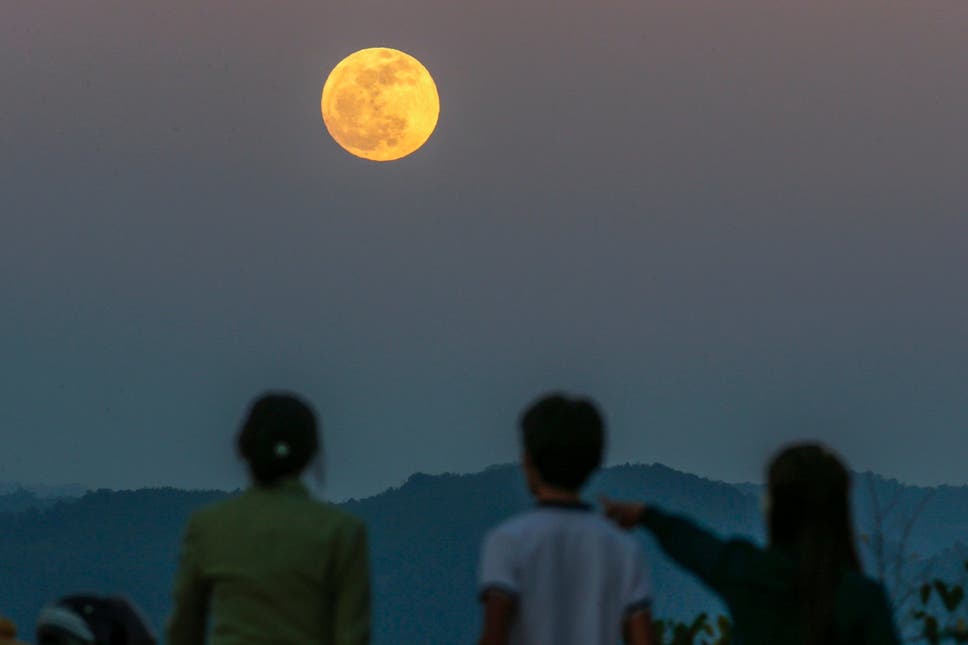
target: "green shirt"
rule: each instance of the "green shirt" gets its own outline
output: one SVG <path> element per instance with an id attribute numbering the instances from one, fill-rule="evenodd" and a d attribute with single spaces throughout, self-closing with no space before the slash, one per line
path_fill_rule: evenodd
<path id="1" fill-rule="evenodd" d="M 775 549 L 763 549 L 746 540 L 723 540 L 682 518 L 650 508 L 642 516 L 642 524 L 652 532 L 663 549 L 672 559 L 691 572 L 723 599 L 733 618 L 733 645 L 800 645 L 799 612 L 795 591 L 795 563 L 788 555 Z M 896 645 L 900 643 L 887 597 L 881 584 L 854 572 L 846 572 L 837 590 L 834 611 L 834 622 L 838 643 L 842 645 Z"/>
<path id="2" fill-rule="evenodd" d="M 243 494 L 195 513 L 188 522 L 174 588 L 174 608 L 167 626 L 168 645 L 199 645 L 207 641 L 216 645 L 268 644 L 367 645 L 370 637 L 370 589 L 368 549 L 364 523 L 332 505 L 313 500 L 299 481 L 289 479 L 271 488 L 253 487 Z"/>

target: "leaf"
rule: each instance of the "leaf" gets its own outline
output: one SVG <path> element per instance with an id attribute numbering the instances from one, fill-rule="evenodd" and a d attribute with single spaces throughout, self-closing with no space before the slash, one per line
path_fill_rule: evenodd
<path id="1" fill-rule="evenodd" d="M 949 587 L 940 580 L 934 580 L 934 587 L 937 591 L 946 609 L 950 612 L 955 611 L 964 597 L 964 591 L 962 587 L 956 585 Z"/>
<path id="2" fill-rule="evenodd" d="M 693 638 L 701 632 L 706 631 L 708 626 L 707 623 L 708 617 L 705 612 L 697 616 L 689 628 L 690 637 Z"/>
<path id="3" fill-rule="evenodd" d="M 920 596 L 922 604 L 926 604 L 929 599 L 931 594 L 932 588 L 930 584 L 923 584 L 920 590 Z"/>
<path id="4" fill-rule="evenodd" d="M 963 587 L 959 585 L 956 586 L 951 589 L 950 604 L 946 603 L 946 606 L 950 612 L 955 611 L 965 597 L 965 593 Z"/>
<path id="5" fill-rule="evenodd" d="M 948 590 L 947 584 L 943 581 L 939 579 L 935 579 L 932 584 L 935 591 L 942 597 L 947 594 Z"/>

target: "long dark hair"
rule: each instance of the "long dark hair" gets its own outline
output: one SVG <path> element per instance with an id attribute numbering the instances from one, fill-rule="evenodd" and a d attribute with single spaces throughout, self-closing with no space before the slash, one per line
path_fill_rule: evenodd
<path id="1" fill-rule="evenodd" d="M 771 462 L 768 471 L 770 506 L 768 523 L 770 541 L 773 546 L 788 552 L 795 558 L 797 569 L 797 592 L 804 645 L 830 645 L 837 642 L 834 627 L 834 606 L 837 589 L 844 572 L 860 570 L 855 544 L 849 500 L 850 475 L 840 459 L 820 444 L 797 444 L 782 450 Z"/>
<path id="2" fill-rule="evenodd" d="M 257 484 L 264 487 L 271 487 L 285 478 L 300 475 L 320 449 L 320 441 L 318 436 L 316 416 L 310 406 L 295 395 L 287 393 L 268 393 L 255 400 L 251 406 L 237 438 L 238 451 L 248 464 L 251 475 Z"/>

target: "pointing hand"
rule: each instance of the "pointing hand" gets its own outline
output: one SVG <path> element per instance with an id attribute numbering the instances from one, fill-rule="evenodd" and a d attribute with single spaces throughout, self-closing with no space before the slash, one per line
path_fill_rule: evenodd
<path id="1" fill-rule="evenodd" d="M 615 501 L 602 496 L 599 500 L 607 517 L 622 528 L 629 529 L 637 525 L 641 519 L 642 513 L 646 510 L 646 505 L 642 503 L 626 502 Z"/>

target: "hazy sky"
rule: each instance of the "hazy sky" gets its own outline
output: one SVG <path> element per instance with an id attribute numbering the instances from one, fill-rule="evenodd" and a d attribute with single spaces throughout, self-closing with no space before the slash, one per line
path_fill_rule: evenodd
<path id="1" fill-rule="evenodd" d="M 818 436 L 843 451 L 853 466 L 920 483 L 968 483 L 968 7 L 964 0 L 688 0 L 451 0 L 300 2 L 171 0 L 167 2 L 6 0 L 0 7 L 0 357 L 0 480 L 121 486 L 229 487 L 243 481 L 230 442 L 248 399 L 265 388 L 292 388 L 308 396 L 322 413 L 332 496 L 368 495 L 415 472 L 469 471 L 516 458 L 516 413 L 535 395 L 552 387 L 591 393 L 603 403 L 611 425 L 610 461 L 657 461 L 718 479 L 757 479 L 766 456 L 784 440 Z M 319 114 L 319 93 L 328 71 L 348 52 L 380 44 L 418 57 L 436 78 L 443 105 L 438 129 L 424 149 L 400 162 L 382 165 L 350 157 L 328 137 Z"/>

